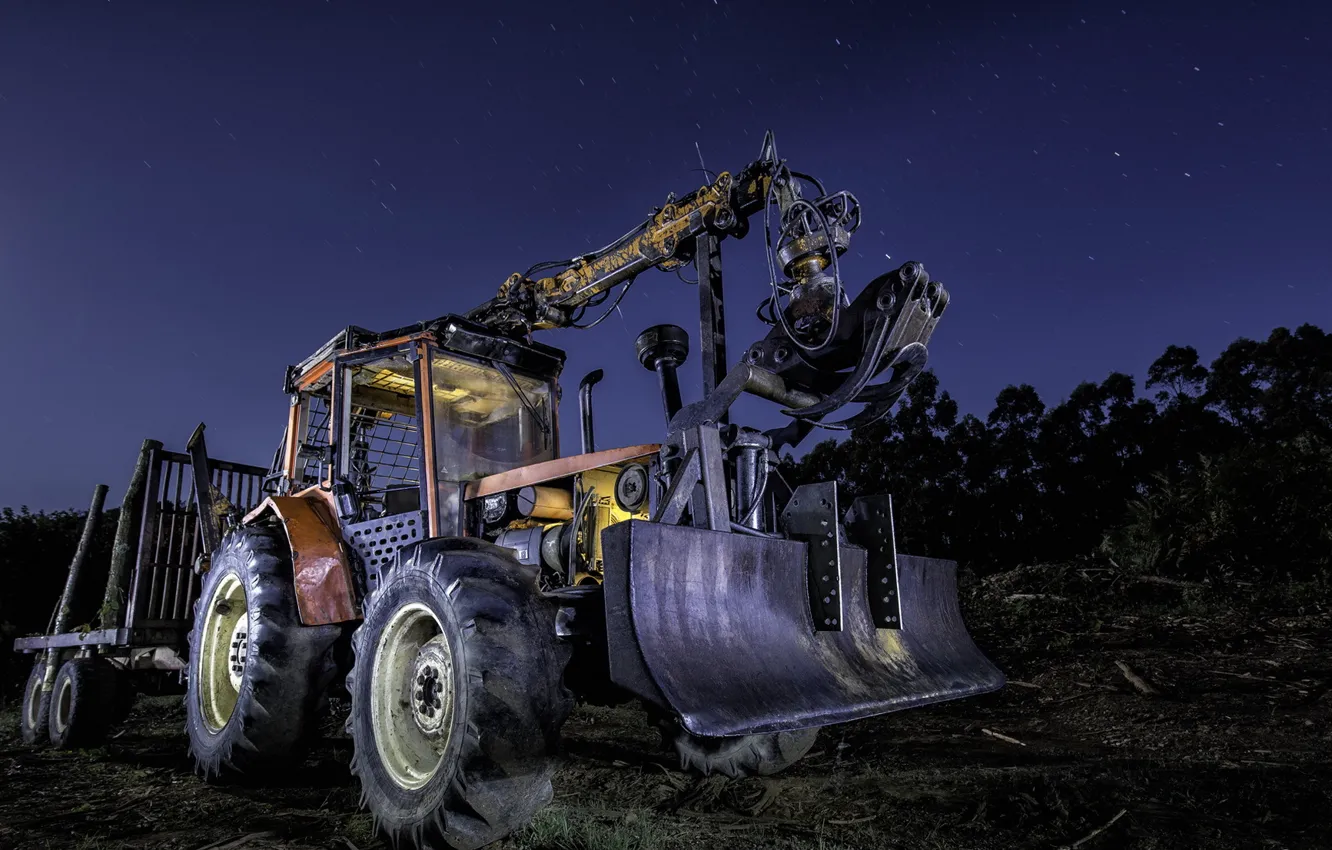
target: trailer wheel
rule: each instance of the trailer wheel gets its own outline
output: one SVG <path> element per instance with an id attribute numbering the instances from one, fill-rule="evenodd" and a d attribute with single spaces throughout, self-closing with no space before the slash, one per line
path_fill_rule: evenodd
<path id="1" fill-rule="evenodd" d="M 683 769 L 707 775 L 719 773 L 732 778 L 771 775 L 787 768 L 808 753 L 817 737 L 818 729 L 814 728 L 786 732 L 755 734 L 742 736 L 709 738 L 694 735 L 682 728 L 676 720 L 665 734 L 679 757 Z"/>
<path id="2" fill-rule="evenodd" d="M 213 557 L 196 606 L 190 638 L 189 670 L 185 702 L 191 755 L 206 778 L 218 776 L 226 769 L 242 773 L 289 763 L 317 729 L 319 704 L 331 676 L 329 652 L 342 627 L 300 625 L 294 592 L 290 552 L 282 530 L 251 525 L 228 534 Z"/>
<path id="3" fill-rule="evenodd" d="M 348 725 L 355 747 L 350 769 L 360 780 L 362 805 L 372 812 L 379 830 L 396 846 L 401 840 L 418 847 L 446 846 L 463 850 L 484 846 L 523 826 L 553 798 L 551 782 L 559 751 L 559 729 L 572 707 L 572 695 L 562 683 L 569 652 L 555 637 L 554 610 L 539 597 L 537 568 L 520 565 L 506 552 L 479 541 L 451 540 L 422 545 L 396 566 L 372 598 L 354 638 L 355 661 L 346 683 L 352 699 Z"/>
<path id="4" fill-rule="evenodd" d="M 20 730 L 23 743 L 31 745 L 49 742 L 49 722 L 50 692 L 43 693 L 42 686 L 46 666 L 43 657 L 39 654 L 28 679 L 25 689 L 20 720 Z"/>
<path id="5" fill-rule="evenodd" d="M 50 696 L 48 729 L 51 743 L 61 749 L 93 746 L 102 742 L 110 725 L 115 688 L 114 670 L 101 658 L 75 658 L 64 663 L 57 673 Z"/>

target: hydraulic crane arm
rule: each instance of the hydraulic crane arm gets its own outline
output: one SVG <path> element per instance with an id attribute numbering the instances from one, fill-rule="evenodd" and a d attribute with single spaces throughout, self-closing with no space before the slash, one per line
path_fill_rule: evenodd
<path id="1" fill-rule="evenodd" d="M 494 298 L 467 314 L 474 321 L 509 335 L 562 327 L 591 327 L 578 324 L 585 309 L 608 300 L 610 290 L 651 269 L 673 270 L 696 258 L 702 244 L 729 236 L 744 237 L 753 216 L 763 213 L 772 293 L 759 306 L 759 317 L 773 328 L 766 338 L 750 347 L 744 356 L 746 367 L 780 375 L 792 391 L 819 401 L 782 411 L 796 420 L 773 438 L 792 446 L 814 427 L 855 428 L 883 417 L 926 363 L 925 345 L 947 302 L 947 292 L 915 262 L 874 280 L 852 300 L 842 286 L 838 263 L 861 219 L 858 201 L 847 191 L 828 193 L 817 180 L 789 169 L 777 156 L 772 133 L 767 133 L 759 157 L 736 175 L 722 171 L 714 181 L 677 200 L 673 195 L 643 223 L 603 249 L 565 261 L 542 263 L 507 278 Z M 841 422 L 824 422 L 826 415 L 852 402 L 866 405 L 862 413 Z M 819 195 L 811 200 L 801 197 L 801 182 L 814 185 Z M 894 375 L 886 383 L 870 386 L 869 382 L 891 366 Z M 770 221 L 774 208 L 779 219 L 775 245 Z M 538 272 L 559 269 L 552 276 L 533 278 Z"/>
<path id="2" fill-rule="evenodd" d="M 501 285 L 496 298 L 471 311 L 469 318 L 501 330 L 535 330 L 575 326 L 577 311 L 618 284 L 626 283 L 653 267 L 669 271 L 691 261 L 694 239 L 704 233 L 741 237 L 748 231 L 748 220 L 775 199 L 783 208 L 800 195 L 795 183 L 773 182 L 780 168 L 770 133 L 759 158 L 744 168 L 737 177 L 723 170 L 712 182 L 676 200 L 673 195 L 643 223 L 604 249 L 563 262 L 540 264 L 526 273 L 514 273 Z M 528 275 L 549 266 L 564 266 L 563 270 L 552 276 L 532 280 Z"/>

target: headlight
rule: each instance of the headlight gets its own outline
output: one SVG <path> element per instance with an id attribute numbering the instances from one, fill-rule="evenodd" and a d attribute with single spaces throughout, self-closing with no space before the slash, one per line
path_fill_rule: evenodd
<path id="1" fill-rule="evenodd" d="M 486 524 L 493 525 L 502 521 L 507 513 L 509 504 L 507 494 L 499 493 L 484 497 L 482 507 L 482 518 Z"/>

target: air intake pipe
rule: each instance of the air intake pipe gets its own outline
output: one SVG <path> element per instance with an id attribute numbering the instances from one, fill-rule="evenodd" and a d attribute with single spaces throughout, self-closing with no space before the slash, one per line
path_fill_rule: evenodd
<path id="1" fill-rule="evenodd" d="M 687 359 L 689 347 L 688 333 L 676 325 L 664 324 L 648 328 L 637 339 L 635 344 L 637 356 L 644 367 L 658 374 L 667 425 L 682 407 L 677 368 Z"/>

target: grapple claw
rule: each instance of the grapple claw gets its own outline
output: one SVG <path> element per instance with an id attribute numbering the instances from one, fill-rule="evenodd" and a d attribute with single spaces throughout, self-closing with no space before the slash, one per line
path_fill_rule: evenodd
<path id="1" fill-rule="evenodd" d="M 782 410 L 784 414 L 803 419 L 817 419 L 834 411 L 852 401 L 887 364 L 881 363 L 891 324 L 883 314 L 875 314 L 875 319 L 866 339 L 865 350 L 854 371 L 844 380 L 840 386 L 821 401 L 803 408 Z"/>

